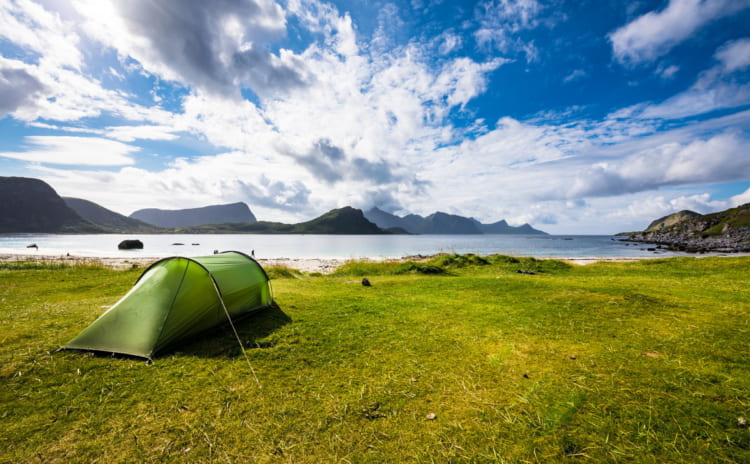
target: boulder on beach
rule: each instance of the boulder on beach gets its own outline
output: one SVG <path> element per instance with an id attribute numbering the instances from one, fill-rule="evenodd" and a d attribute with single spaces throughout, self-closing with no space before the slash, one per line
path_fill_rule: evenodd
<path id="1" fill-rule="evenodd" d="M 118 245 L 118 249 L 143 249 L 144 247 L 143 243 L 139 240 L 135 239 L 137 240 L 125 240 L 121 241 Z"/>

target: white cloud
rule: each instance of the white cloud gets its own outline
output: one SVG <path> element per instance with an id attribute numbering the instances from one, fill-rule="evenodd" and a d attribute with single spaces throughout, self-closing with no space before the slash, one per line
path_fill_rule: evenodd
<path id="1" fill-rule="evenodd" d="M 165 126 L 149 125 L 134 125 L 130 126 L 115 126 L 106 128 L 104 133 L 110 138 L 125 142 L 132 142 L 136 140 L 161 140 L 165 141 L 178 139 L 178 135 L 173 133 L 174 128 Z"/>
<path id="2" fill-rule="evenodd" d="M 480 48 L 498 50 L 504 53 L 515 52 L 524 54 L 527 62 L 537 61 L 538 57 L 538 51 L 534 44 L 521 39 L 518 34 L 524 30 L 532 30 L 540 25 L 539 16 L 544 7 L 536 0 L 487 0 L 480 3 L 477 7 L 477 19 L 480 25 L 473 35 Z"/>
<path id="3" fill-rule="evenodd" d="M 22 152 L 0 152 L 0 156 L 37 163 L 45 163 L 61 165 L 119 166 L 133 164 L 134 160 L 130 155 L 139 150 L 139 148 L 119 142 L 96 137 L 48 136 L 26 136 L 25 140 L 31 148 Z"/>
<path id="4" fill-rule="evenodd" d="M 80 39 L 74 30 L 74 25 L 65 22 L 56 14 L 29 0 L 9 0 L 0 3 L 0 36 L 39 55 L 38 64 L 44 63 L 54 67 L 66 66 L 76 69 L 80 69 L 83 58 L 79 48 Z"/>
<path id="5" fill-rule="evenodd" d="M 671 65 L 670 66 L 662 67 L 657 68 L 657 74 L 664 79 L 672 79 L 680 69 L 677 65 Z"/>
<path id="6" fill-rule="evenodd" d="M 481 12 L 481 17 L 484 24 L 488 26 L 493 25 L 500 27 L 510 32 L 517 32 L 523 29 L 532 29 L 538 25 L 538 15 L 543 8 L 537 0 L 488 0 L 480 3 L 478 7 Z"/>
<path id="7" fill-rule="evenodd" d="M 620 63 L 634 65 L 652 61 L 665 54 L 675 46 L 691 37 L 696 31 L 712 21 L 732 14 L 750 6 L 750 0 L 670 0 L 668 5 L 662 11 L 652 11 L 641 16 L 611 33 L 609 37 L 612 44 L 614 56 Z"/>
<path id="8" fill-rule="evenodd" d="M 143 0 L 133 0 L 126 2 L 103 0 L 79 0 L 75 3 L 79 13 L 86 18 L 85 29 L 90 36 L 116 50 L 123 57 L 132 57 L 147 71 L 164 79 L 196 87 L 204 91 L 226 94 L 237 94 L 238 87 L 252 88 L 255 93 L 265 95 L 303 85 L 310 76 L 306 75 L 302 62 L 288 49 L 273 54 L 266 48 L 270 43 L 283 37 L 286 32 L 286 19 L 283 9 L 272 0 L 247 0 L 243 2 L 224 2 L 221 7 L 205 2 L 182 2 L 178 0 L 162 0 L 156 3 Z"/>
<path id="9" fill-rule="evenodd" d="M 743 80 L 734 78 L 734 73 L 750 66 L 750 39 L 742 39 L 725 43 L 715 52 L 715 57 L 718 63 L 700 73 L 695 82 L 687 89 L 674 95 L 659 103 L 642 103 L 619 110 L 608 117 L 615 119 L 622 118 L 653 119 L 677 119 L 699 115 L 722 109 L 734 108 L 750 104 L 750 83 Z M 677 70 L 672 71 L 673 65 L 664 69 L 656 69 L 663 76 L 671 77 Z"/>
<path id="10" fill-rule="evenodd" d="M 750 203 L 750 187 L 744 192 L 734 196 L 729 199 L 730 203 L 732 207 L 734 207 Z"/>
<path id="11" fill-rule="evenodd" d="M 30 73 L 22 63 L 6 60 L 0 57 L 0 120 L 9 113 L 13 113 L 21 108 L 33 106 L 40 95 L 46 90 L 44 86 L 37 77 Z"/>
<path id="12" fill-rule="evenodd" d="M 45 49 L 22 61 L 0 58 L 0 69 L 17 69 L 33 91 L 4 111 L 38 128 L 99 136 L 29 138 L 30 151 L 1 154 L 36 163 L 33 167 L 62 194 L 91 199 L 125 214 L 142 207 L 179 208 L 245 200 L 261 219 L 291 221 L 309 219 L 333 207 L 378 205 L 426 215 L 438 210 L 476 217 L 486 222 L 506 218 L 510 223 L 531 222 L 548 231 L 615 232 L 614 225 L 648 221 L 672 207 L 709 207 L 718 204 L 693 185 L 702 182 L 719 183 L 748 178 L 746 129 L 750 128 L 750 111 L 699 122 L 678 121 L 683 127 L 663 131 L 664 120 L 738 105 L 745 85 L 733 74 L 745 67 L 745 39 L 728 43 L 716 52 L 716 65 L 703 73 L 691 88 L 661 103 L 644 103 L 620 110 L 601 121 L 576 120 L 580 110 L 523 121 L 505 117 L 492 124 L 479 119 L 471 128 L 453 126 L 452 115 L 474 119 L 469 103 L 486 91 L 491 73 L 511 60 L 498 58 L 482 62 L 457 55 L 462 40 L 451 31 L 430 40 L 414 39 L 403 46 L 384 40 L 377 47 L 359 40 L 351 18 L 326 2 L 289 0 L 281 17 L 270 2 L 252 1 L 246 4 L 269 7 L 253 20 L 265 18 L 270 23 L 241 27 L 229 16 L 211 15 L 223 28 L 203 27 L 199 41 L 210 51 L 218 51 L 215 67 L 198 72 L 186 57 L 167 56 L 168 48 L 152 49 L 155 36 L 133 21 L 131 5 L 110 2 L 77 3 L 104 10 L 86 12 L 88 34 L 77 38 L 82 60 L 80 70 L 45 58 Z M 530 61 L 539 53 L 534 45 L 518 36 L 542 24 L 540 2 L 502 0 L 483 4 L 492 15 L 480 16 L 489 47 L 505 47 Z M 106 65 L 102 79 L 111 85 L 114 78 L 154 78 L 165 91 L 174 85 L 182 96 L 168 103 L 180 109 L 169 111 L 159 105 L 144 106 L 140 97 L 107 88 L 89 74 L 103 43 L 105 54 L 117 51 L 122 61 L 115 71 Z M 251 37 L 268 47 L 286 31 L 286 21 L 294 17 L 295 27 L 306 28 L 315 38 L 306 50 L 269 52 L 263 59 L 270 73 L 250 76 L 232 67 L 226 58 L 242 52 Z M 174 160 L 165 168 L 150 172 L 138 163 L 136 140 L 174 140 L 186 133 L 229 152 Z M 299 71 L 306 81 L 277 92 L 258 93 L 251 103 L 235 91 L 251 82 L 262 84 L 278 66 Z M 59 29 L 47 28 L 57 41 L 77 32 L 61 19 Z M 105 128 L 82 119 L 101 115 L 118 121 Z M 49 167 L 62 163 L 94 166 L 97 162 L 107 169 Z M 578 69 L 567 76 L 567 82 L 582 78 L 586 73 Z M 398 17 L 397 10 L 388 9 L 381 24 Z M 664 76 L 675 74 L 675 65 L 656 69 Z M 664 192 L 668 186 L 680 186 L 680 193 Z M 624 211 L 623 201 L 635 205 L 632 212 Z M 270 31 L 266 38 L 253 35 L 262 30 Z M 224 84 L 233 91 L 214 91 Z"/>
<path id="13" fill-rule="evenodd" d="M 738 39 L 740 40 L 731 41 L 722 46 L 717 52 L 715 56 L 722 63 L 722 71 L 725 73 L 730 73 L 750 66 L 750 38 Z"/>
<path id="14" fill-rule="evenodd" d="M 584 78 L 588 75 L 584 70 L 580 69 L 576 69 L 566 76 L 563 80 L 564 83 L 567 83 L 579 80 Z"/>
<path id="15" fill-rule="evenodd" d="M 282 159 L 255 159 L 242 152 L 229 152 L 213 156 L 205 156 L 194 159 L 177 159 L 164 169 L 152 171 L 132 166 L 124 167 L 116 171 L 108 170 L 80 170 L 41 166 L 33 168 L 40 173 L 39 177 L 51 184 L 61 195 L 91 199 L 104 206 L 126 215 L 135 210 L 148 207 L 177 208 L 197 207 L 211 204 L 246 201 L 258 217 L 264 220 L 305 220 L 321 213 L 318 207 L 311 204 L 311 186 L 317 186 L 302 169 Z"/>
<path id="16" fill-rule="evenodd" d="M 684 144 L 674 141 L 646 147 L 626 157 L 614 162 L 603 161 L 592 165 L 578 174 L 571 184 L 567 194 L 571 198 L 598 196 L 611 196 L 656 189 L 663 186 L 692 185 L 703 183 L 717 183 L 744 180 L 750 172 L 750 158 L 743 155 L 750 149 L 750 140 L 738 136 L 733 131 L 727 131 L 704 140 L 696 139 Z"/>
<path id="17" fill-rule="evenodd" d="M 462 39 L 459 35 L 449 32 L 440 35 L 438 38 L 440 44 L 438 49 L 440 54 L 446 55 L 461 48 L 462 46 Z"/>
<path id="18" fill-rule="evenodd" d="M 622 230 L 617 232 L 643 230 L 655 219 L 684 210 L 688 210 L 704 214 L 728 208 L 728 202 L 712 199 L 711 195 L 704 192 L 685 195 L 674 192 L 668 192 L 660 194 L 644 193 L 626 196 L 624 206 L 622 199 L 618 199 L 616 205 L 612 205 L 609 212 L 604 212 L 603 216 L 615 223 L 627 224 L 627 230 Z"/>

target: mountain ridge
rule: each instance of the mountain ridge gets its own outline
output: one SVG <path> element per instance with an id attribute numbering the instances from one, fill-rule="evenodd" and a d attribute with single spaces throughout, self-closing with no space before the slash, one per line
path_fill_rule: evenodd
<path id="1" fill-rule="evenodd" d="M 372 207 L 364 213 L 367 218 L 383 229 L 400 228 L 414 234 L 540 234 L 548 235 L 547 233 L 534 228 L 527 223 L 520 226 L 510 226 L 504 219 L 490 224 L 484 224 L 475 219 L 441 212 L 437 212 L 425 217 L 415 214 L 411 214 L 401 217 L 382 210 L 377 207 Z"/>
<path id="2" fill-rule="evenodd" d="M 0 177 L 0 232 L 5 233 L 23 232 L 36 233 L 100 233 L 105 232 L 102 228 L 85 219 L 71 209 L 50 185 L 40 179 L 21 177 Z"/>
<path id="3" fill-rule="evenodd" d="M 94 202 L 83 199 L 68 197 L 62 197 L 67 206 L 74 210 L 78 215 L 91 222 L 97 225 L 116 232 L 135 233 L 155 233 L 166 232 L 163 228 L 157 227 L 142 221 L 125 216 L 108 209 Z"/>
<path id="4" fill-rule="evenodd" d="M 208 224 L 174 229 L 174 233 L 196 234 L 207 233 L 289 234 L 354 234 L 358 235 L 375 234 L 390 234 L 365 218 L 364 213 L 360 210 L 348 206 L 332 210 L 312 220 L 294 224 L 288 224 L 276 222 L 258 221 L 251 223 L 232 223 Z"/>
<path id="5" fill-rule="evenodd" d="M 247 204 L 243 202 L 235 202 L 226 204 L 171 210 L 152 208 L 140 209 L 130 214 L 129 218 L 136 219 L 155 226 L 168 228 L 198 226 L 208 224 L 233 223 L 253 223 L 258 221 Z"/>
<path id="6" fill-rule="evenodd" d="M 401 217 L 373 208 L 367 212 L 348 206 L 329 211 L 309 221 L 293 224 L 257 220 L 247 204 L 243 202 L 177 210 L 161 210 L 154 208 L 139 210 L 127 217 L 89 200 L 69 197 L 63 198 L 48 184 L 40 179 L 9 177 L 0 177 L 0 232 L 41 233 L 166 233 L 184 234 L 188 233 L 349 234 L 397 234 L 410 233 L 433 234 L 543 233 L 527 225 L 516 227 L 509 226 L 505 220 L 490 224 L 483 224 L 475 219 L 441 212 L 436 212 L 426 217 L 413 214 Z M 153 222 L 189 223 L 217 218 L 222 222 L 212 222 L 179 226 L 161 226 L 138 219 L 144 211 L 155 212 L 155 216 L 148 216 Z M 374 221 L 368 214 L 380 214 Z"/>

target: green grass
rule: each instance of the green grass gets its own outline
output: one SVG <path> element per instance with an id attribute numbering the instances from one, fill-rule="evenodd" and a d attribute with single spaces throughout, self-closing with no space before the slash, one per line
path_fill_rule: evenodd
<path id="1" fill-rule="evenodd" d="M 425 274 L 400 263 L 349 263 L 334 276 L 312 276 L 285 269 L 271 270 L 278 307 L 243 320 L 238 328 L 260 383 L 259 387 L 230 330 L 220 329 L 147 365 L 141 360 L 73 352 L 48 353 L 69 340 L 127 291 L 142 270 L 115 271 L 94 267 L 1 266 L 0 276 L 0 462 L 49 462 L 418 463 L 633 462 L 750 463 L 750 429 L 737 418 L 750 419 L 750 258 L 682 258 L 572 266 L 560 262 L 498 256 L 481 258 L 446 255 L 415 265 L 441 268 L 440 275 Z M 373 284 L 367 288 L 351 278 L 365 275 Z"/>

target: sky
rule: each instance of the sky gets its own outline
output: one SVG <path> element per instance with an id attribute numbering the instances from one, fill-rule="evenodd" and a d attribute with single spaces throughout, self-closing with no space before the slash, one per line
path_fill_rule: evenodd
<path id="1" fill-rule="evenodd" d="M 377 207 L 396 214 L 444 212 L 476 218 L 486 223 L 504 219 L 559 234 L 608 234 L 645 228 L 651 220 L 686 208 L 703 214 L 750 202 L 750 0 L 488 0 L 484 1 L 246 0 L 0 0 L 0 175 L 41 178 L 61 195 L 87 199 L 125 215 L 146 207 L 176 209 L 245 201 L 260 220 L 300 222 L 341 206 Z"/>

